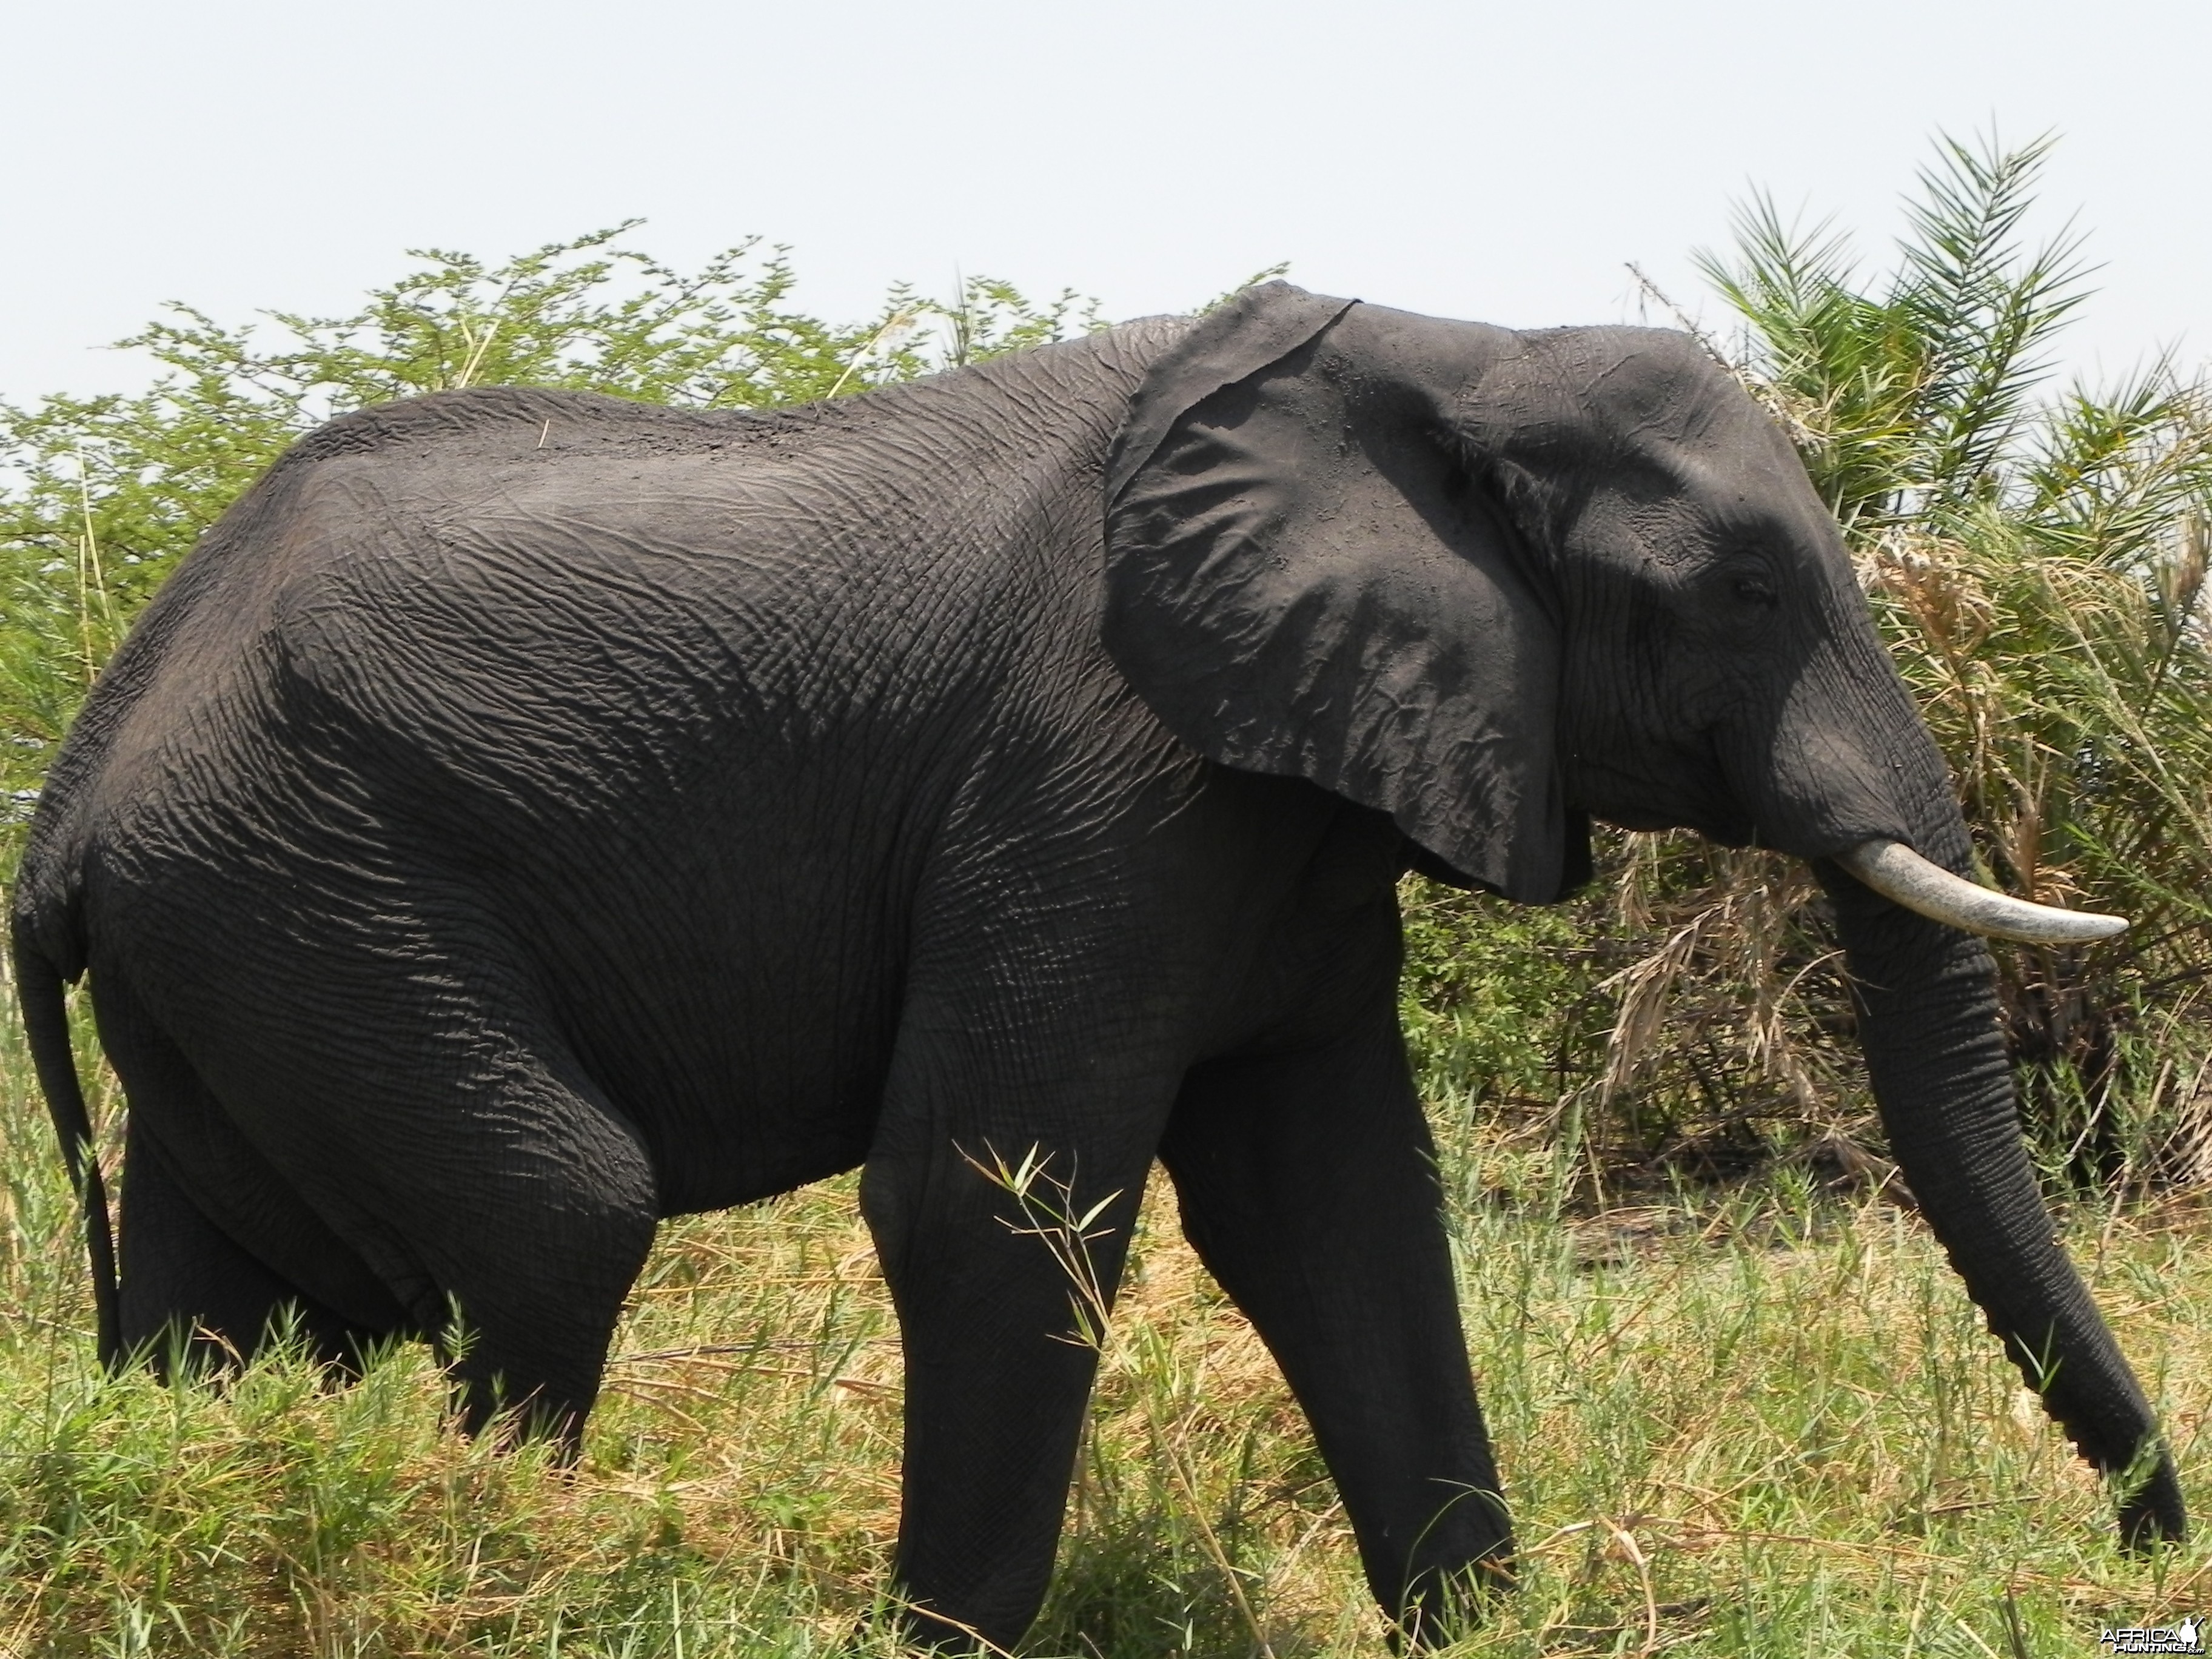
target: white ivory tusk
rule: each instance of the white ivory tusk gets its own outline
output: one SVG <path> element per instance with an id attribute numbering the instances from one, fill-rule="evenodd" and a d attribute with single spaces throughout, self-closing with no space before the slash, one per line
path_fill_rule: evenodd
<path id="1" fill-rule="evenodd" d="M 1868 887 L 1916 913 L 1973 933 L 2033 944 L 2085 944 L 2112 937 L 2130 926 L 2123 917 L 2063 910 L 2018 899 L 1975 884 L 1946 871 L 1899 842 L 1875 838 L 1836 855 L 1836 860 Z"/>

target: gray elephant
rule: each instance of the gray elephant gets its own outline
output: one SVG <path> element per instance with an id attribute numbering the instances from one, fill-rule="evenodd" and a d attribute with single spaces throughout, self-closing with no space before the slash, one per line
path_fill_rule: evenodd
<path id="1" fill-rule="evenodd" d="M 907 1389 L 900 1583 L 925 1633 L 1015 1640 L 1044 1594 L 1094 1360 L 1068 1340 L 1069 1285 L 978 1164 L 1036 1152 L 1110 1229 L 1097 1265 L 1110 1285 L 1152 1161 L 1165 1164 L 1192 1243 L 1280 1361 L 1341 1491 L 1377 1599 L 1420 1640 L 1510 1574 L 1510 1531 L 1463 1346 L 1428 1138 L 1395 1022 L 1398 877 L 1409 867 L 1541 903 L 1586 875 L 1585 815 L 1781 848 L 1814 861 L 1837 907 L 1885 1127 L 1907 1180 L 1992 1328 L 2089 1461 L 2134 1478 L 2119 1514 L 2132 1542 L 2181 1534 L 2183 1500 L 2146 1400 L 2058 1245 L 2020 1140 L 1984 947 L 1952 921 L 2016 931 L 2085 926 L 1967 885 L 1968 845 L 1943 767 L 1871 627 L 1832 523 L 1779 431 L 1682 336 L 1611 327 L 1519 333 L 1319 297 L 1274 283 L 1198 320 L 1152 320 L 867 396 L 772 415 L 688 412 L 549 391 L 471 390 L 349 415 L 301 441 L 210 535 L 158 597 L 86 705 L 40 802 L 13 916 L 26 1019 L 65 1142 L 82 1157 L 61 987 L 88 969 L 101 1037 L 130 1100 L 117 1289 L 100 1210 L 91 1224 L 110 1356 L 189 1326 L 250 1351 L 287 1304 L 333 1357 L 380 1333 L 437 1334 L 456 1308 L 474 1336 L 454 1366 L 475 1422 L 505 1399 L 574 1437 L 659 1218 L 751 1201 L 854 1166 L 904 1339 Z"/>

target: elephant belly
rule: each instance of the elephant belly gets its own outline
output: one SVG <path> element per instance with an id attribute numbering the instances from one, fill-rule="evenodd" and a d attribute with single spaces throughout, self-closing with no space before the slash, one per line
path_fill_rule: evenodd
<path id="1" fill-rule="evenodd" d="M 611 951 L 587 947 L 574 973 L 555 975 L 557 1018 L 585 1070 L 644 1139 L 655 1170 L 665 1215 L 714 1209 L 769 1197 L 856 1166 L 867 1155 L 888 1073 L 898 1015 L 898 976 L 885 945 L 854 928 L 838 937 L 821 923 L 847 907 L 816 904 L 810 927 L 787 915 L 750 926 L 742 904 L 706 912 L 710 922 L 665 926 L 654 951 L 633 940 Z M 633 974 L 615 986 L 590 963 L 633 963 Z"/>
<path id="2" fill-rule="evenodd" d="M 696 1058 L 678 1079 L 663 1057 L 615 1069 L 607 1091 L 640 1127 L 658 1179 L 661 1213 L 674 1215 L 723 1208 L 771 1197 L 856 1167 L 866 1158 L 879 1111 L 884 1066 L 835 1051 L 801 1064 L 775 1054 L 731 1054 L 732 1043 Z"/>

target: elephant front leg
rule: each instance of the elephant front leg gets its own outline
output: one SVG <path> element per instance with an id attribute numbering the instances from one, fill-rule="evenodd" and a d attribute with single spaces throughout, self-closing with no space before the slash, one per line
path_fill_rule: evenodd
<path id="1" fill-rule="evenodd" d="M 1266 1340 L 1308 1416 L 1354 1525 L 1371 1591 L 1410 1639 L 1423 1645 L 1449 1639 L 1510 1577 L 1511 1532 L 1464 1346 L 1430 1136 L 1409 1073 L 1393 1012 L 1381 1012 L 1348 1038 L 1316 1050 L 1212 1062 L 1193 1070 L 1177 1102 L 1160 1152 L 1176 1188 L 1186 1233 L 1204 1261 Z"/>
<path id="2" fill-rule="evenodd" d="M 1024 1060 L 1061 1044 L 1035 1036 L 1019 1044 L 981 1031 L 909 1029 L 903 1033 L 884 1124 L 865 1168 L 860 1198 L 901 1321 L 906 1370 L 903 1509 L 896 1573 L 918 1639 L 950 1650 L 1011 1646 L 1030 1625 L 1046 1594 L 1097 1360 L 1096 1334 L 1113 1296 L 1173 1082 L 1061 1076 Z M 1067 1051 L 1088 1066 L 1096 1040 Z"/>

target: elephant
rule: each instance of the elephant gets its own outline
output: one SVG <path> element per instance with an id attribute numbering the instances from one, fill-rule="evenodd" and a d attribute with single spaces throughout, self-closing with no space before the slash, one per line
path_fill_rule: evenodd
<path id="1" fill-rule="evenodd" d="M 1832 899 L 1882 1122 L 1906 1182 L 1992 1331 L 2082 1455 L 2116 1479 L 2129 1543 L 2180 1537 L 2185 1504 L 2150 1406 L 2056 1237 L 2021 1136 L 1983 933 L 2083 939 L 2107 925 L 1981 890 L 1947 771 L 1872 623 L 1836 525 L 1777 423 L 1686 334 L 1612 325 L 1523 331 L 1417 315 L 1270 283 L 1194 319 L 1151 319 L 861 395 L 772 413 L 686 410 L 547 389 L 457 390 L 343 416 L 297 442 L 182 562 L 88 696 L 39 800 L 11 918 L 21 998 L 43 1086 L 84 1188 L 105 1355 L 142 1354 L 181 1330 L 250 1353 L 283 1310 L 334 1360 L 381 1336 L 469 1330 L 449 1364 L 472 1427 L 510 1406 L 571 1444 L 592 1404 L 612 1331 L 661 1218 L 754 1201 L 852 1168 L 899 1322 L 906 1376 L 897 1586 L 921 1639 L 1012 1644 L 1046 1592 L 1097 1355 L 1066 1337 L 1070 1288 L 987 1165 L 1027 1158 L 1097 1215 L 1097 1273 L 1110 1288 L 1155 1159 L 1199 1257 L 1273 1351 L 1342 1496 L 1373 1594 L 1408 1640 L 1447 1636 L 1511 1580 L 1512 1533 L 1464 1341 L 1431 1143 L 1397 1022 L 1398 883 L 1408 868 L 1528 904 L 1556 902 L 1588 879 L 1592 817 L 1807 859 Z M 129 1110 L 114 1245 L 70 1056 L 63 988 L 82 974 Z"/>

